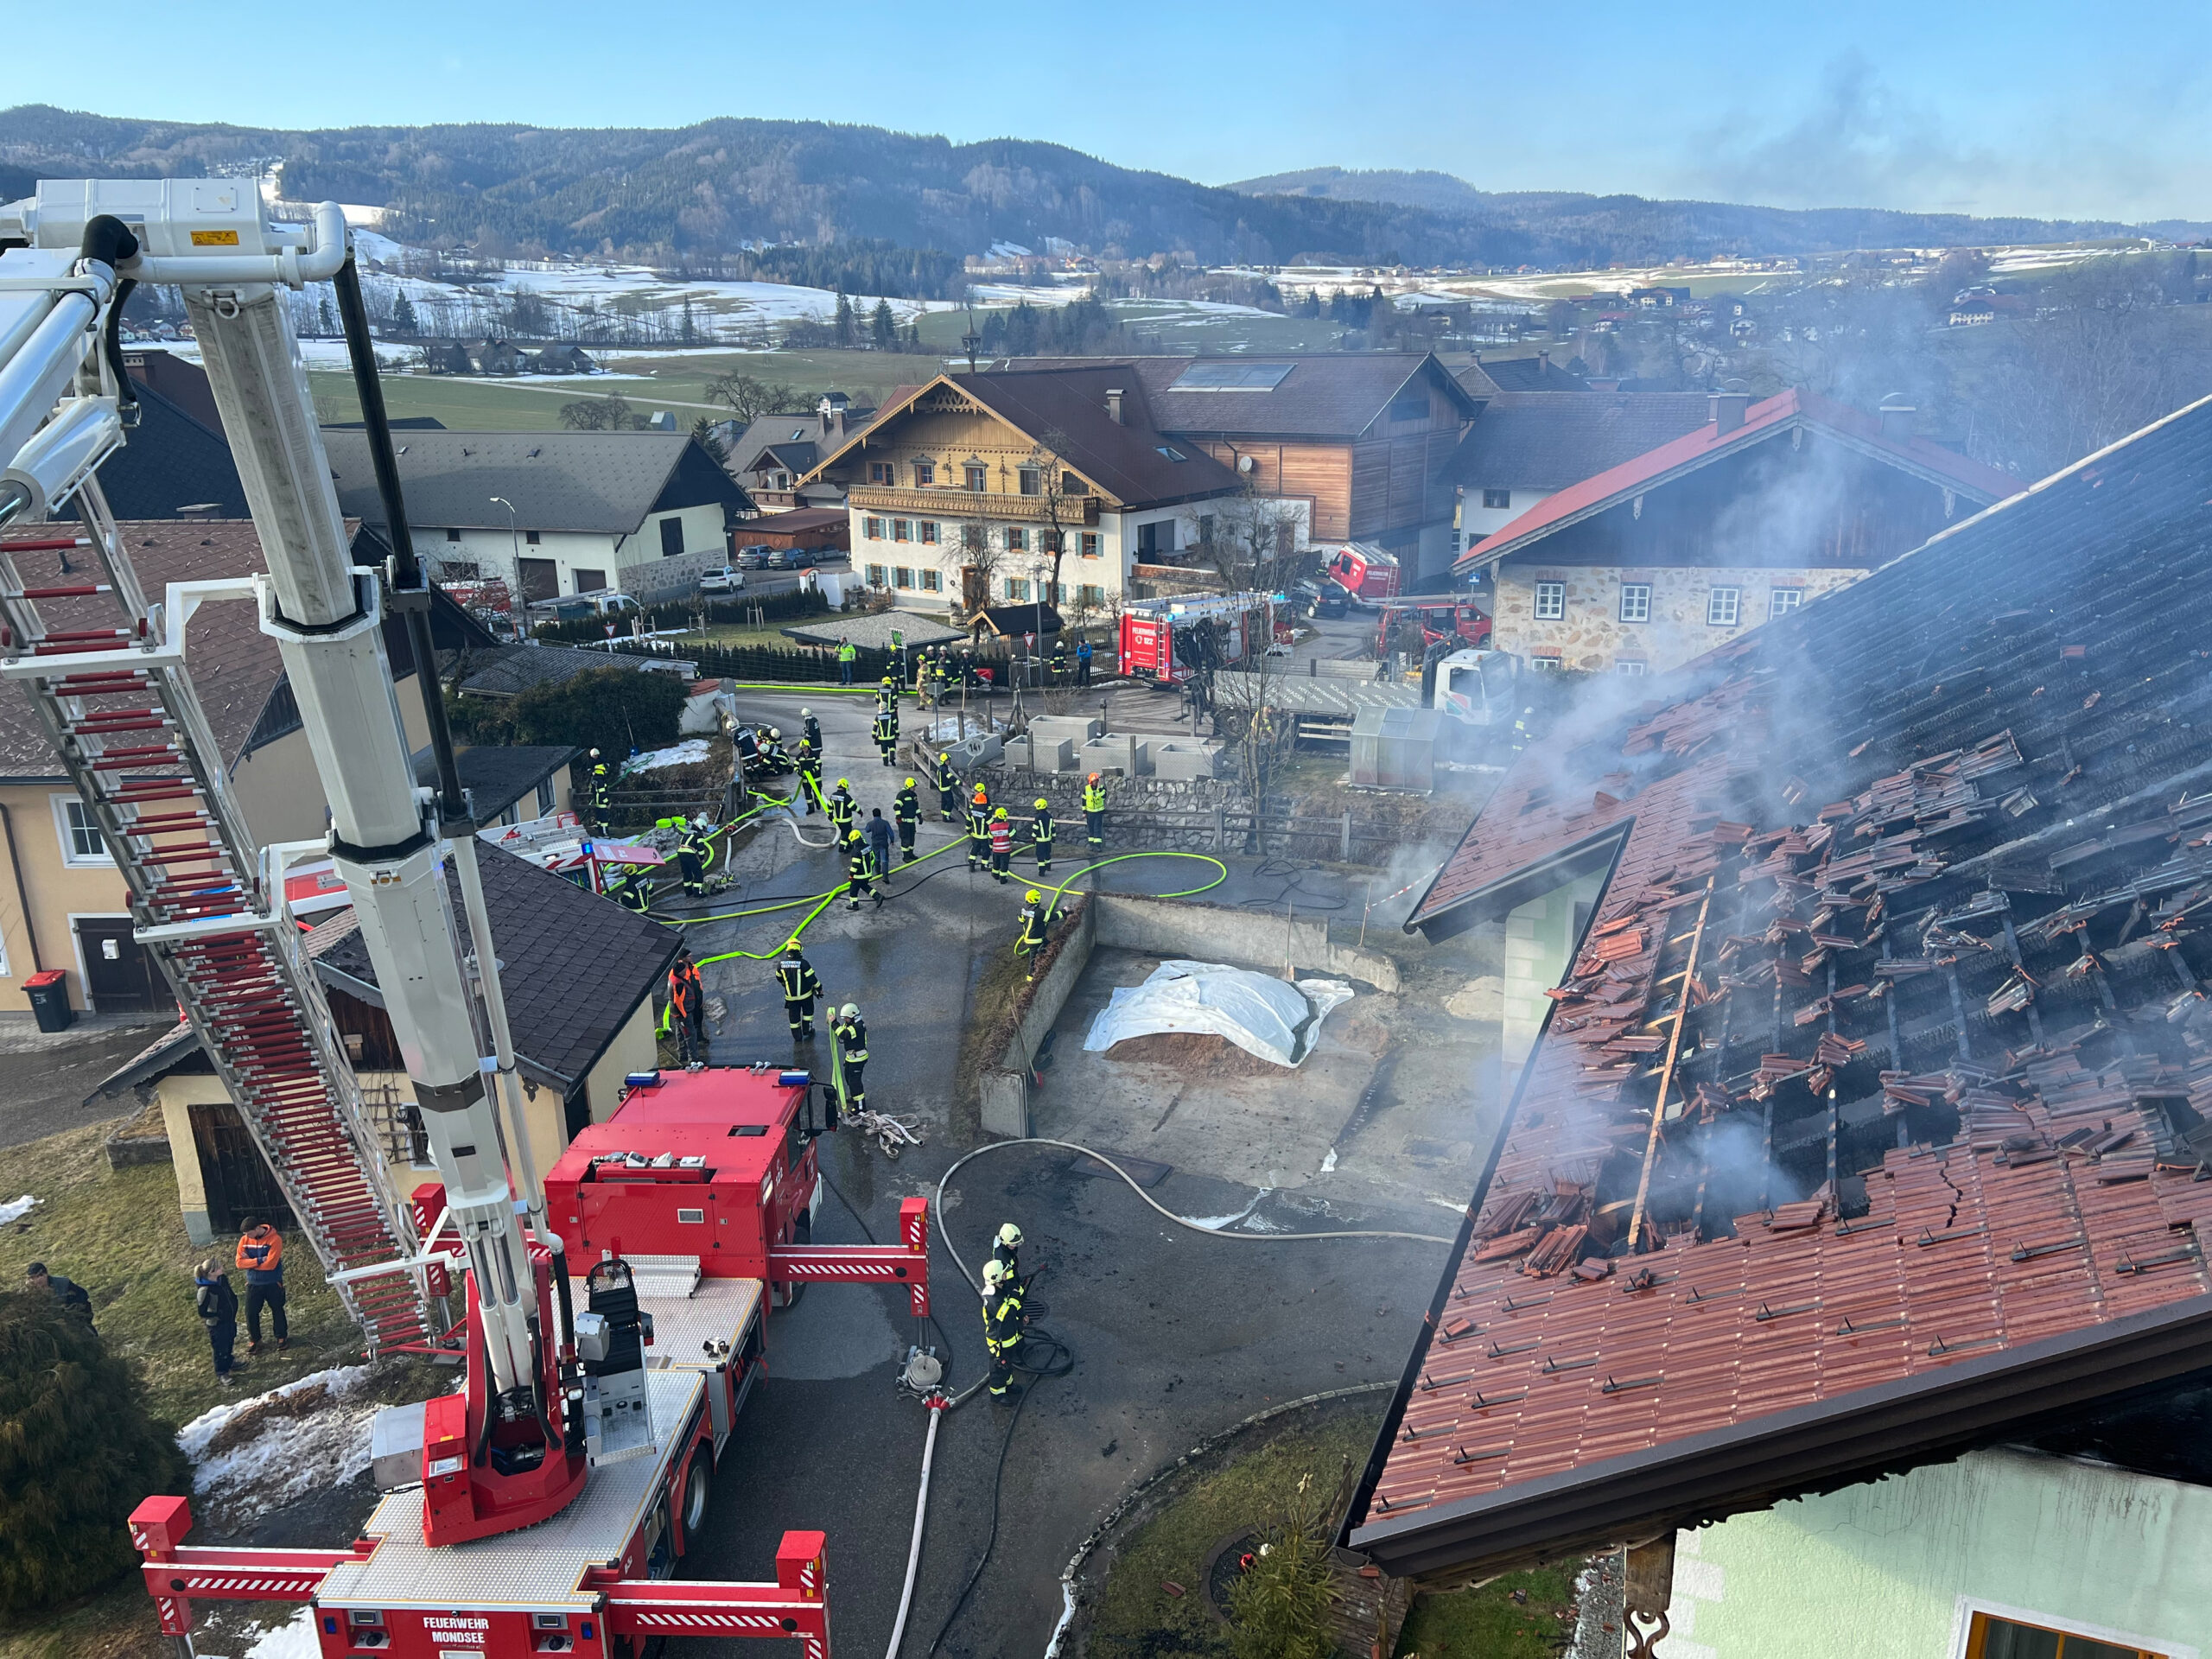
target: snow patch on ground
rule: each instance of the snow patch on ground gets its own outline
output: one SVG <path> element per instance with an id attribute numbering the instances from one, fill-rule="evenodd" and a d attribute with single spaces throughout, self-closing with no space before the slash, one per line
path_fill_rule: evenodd
<path id="1" fill-rule="evenodd" d="M 316 1623 L 315 1606 L 302 1606 L 289 1623 L 267 1631 L 246 1650 L 243 1659 L 320 1659 L 321 1649 Z"/>
<path id="2" fill-rule="evenodd" d="M 626 774 L 704 763 L 709 759 L 710 747 L 709 740 L 700 738 L 687 740 L 674 746 L 636 755 L 624 763 L 623 770 Z"/>
<path id="3" fill-rule="evenodd" d="M 194 1465 L 194 1491 L 213 1509 L 234 1499 L 249 1502 L 256 1511 L 273 1510 L 364 1472 L 370 1465 L 370 1423 L 378 1408 L 374 1401 L 358 1399 L 372 1373 L 366 1365 L 321 1370 L 262 1395 L 214 1407 L 179 1430 L 178 1444 Z"/>
<path id="4" fill-rule="evenodd" d="M 0 1225 L 11 1224 L 27 1214 L 40 1200 L 33 1195 L 26 1194 L 17 1198 L 0 1205 Z"/>

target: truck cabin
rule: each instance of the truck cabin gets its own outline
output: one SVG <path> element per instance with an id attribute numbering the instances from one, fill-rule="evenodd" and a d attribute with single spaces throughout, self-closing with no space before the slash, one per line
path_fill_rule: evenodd
<path id="1" fill-rule="evenodd" d="M 1393 649 L 1411 649 L 1410 633 L 1418 626 L 1421 642 L 1415 654 L 1422 654 L 1440 641 L 1452 641 L 1460 645 L 1477 648 L 1487 646 L 1491 632 L 1491 618 L 1471 601 L 1441 600 L 1433 601 L 1394 603 L 1385 606 L 1378 623 L 1376 649 L 1377 658 L 1387 658 Z"/>
<path id="2" fill-rule="evenodd" d="M 713 1067 L 696 1073 L 634 1073 L 609 1120 L 580 1132 L 545 1181 L 549 1219 L 562 1236 L 574 1273 L 607 1251 L 627 1256 L 697 1257 L 703 1278 L 767 1278 L 770 1248 L 809 1239 L 810 1211 L 817 1189 L 811 1079 L 804 1072 Z"/>

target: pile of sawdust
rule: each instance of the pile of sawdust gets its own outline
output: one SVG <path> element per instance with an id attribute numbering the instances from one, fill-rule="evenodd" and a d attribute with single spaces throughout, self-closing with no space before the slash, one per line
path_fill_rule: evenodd
<path id="1" fill-rule="evenodd" d="M 1199 1033 L 1156 1033 L 1122 1040 L 1106 1052 L 1112 1059 L 1164 1065 L 1190 1077 L 1231 1077 L 1290 1075 L 1291 1069 L 1253 1054 L 1217 1034 Z"/>

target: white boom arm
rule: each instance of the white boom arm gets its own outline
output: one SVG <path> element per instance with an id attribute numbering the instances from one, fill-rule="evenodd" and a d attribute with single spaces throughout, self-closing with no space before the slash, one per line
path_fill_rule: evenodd
<path id="1" fill-rule="evenodd" d="M 470 992 L 442 876 L 429 791 L 417 789 L 382 636 L 379 572 L 354 569 L 301 355 L 278 286 L 330 278 L 346 259 L 344 217 L 325 203 L 306 238 L 267 227 L 255 181 L 230 179 L 41 183 L 36 197 L 0 207 L 0 238 L 26 239 L 54 283 L 0 322 L 0 518 L 42 516 L 121 442 L 115 385 L 98 354 L 99 327 L 122 278 L 179 283 L 270 568 L 259 588 L 261 628 L 277 640 L 331 809 L 333 857 L 348 889 L 404 1059 L 456 1230 L 469 1254 L 493 1376 L 499 1394 L 531 1385 L 535 1288 L 499 1141 Z"/>

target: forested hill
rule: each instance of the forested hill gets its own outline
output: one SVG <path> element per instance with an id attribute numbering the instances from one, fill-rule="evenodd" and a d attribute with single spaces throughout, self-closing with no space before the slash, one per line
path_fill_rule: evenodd
<path id="1" fill-rule="evenodd" d="M 1790 255 L 1852 250 L 2029 244 L 2120 236 L 2137 231 L 2159 235 L 2203 234 L 2205 227 L 2175 224 L 2136 227 L 2113 221 L 2057 221 L 1857 208 L 1796 209 L 1559 192 L 1489 193 L 1451 175 L 1435 171 L 1360 170 L 1321 167 L 1237 181 L 1228 188 L 1263 200 L 1286 197 L 1404 206 L 1451 218 L 1471 217 L 1576 245 L 1605 247 L 1615 259 L 1635 264 L 1732 253 Z"/>
<path id="2" fill-rule="evenodd" d="M 673 130 L 563 130 L 487 124 L 289 131 L 118 118 L 27 105 L 0 112 L 0 194 L 22 195 L 37 177 L 188 175 L 281 162 L 284 197 L 385 206 L 390 233 L 430 245 L 470 244 L 495 255 L 607 253 L 657 263 L 733 251 L 746 242 L 878 240 L 964 255 L 1006 240 L 1037 248 L 1052 236 L 1099 251 L 1135 255 L 1185 249 L 1205 262 L 1289 263 L 1303 255 L 1363 264 L 1581 265 L 1732 251 L 1785 253 L 1881 244 L 2041 239 L 2107 228 L 2004 224 L 1986 236 L 1946 236 L 1933 227 L 1974 222 L 1898 214 L 1824 214 L 1586 196 L 1488 196 L 1444 175 L 1341 175 L 1350 181 L 1415 177 L 1459 187 L 1412 200 L 1352 199 L 1305 175 L 1286 175 L 1281 193 L 1211 188 L 1160 174 L 1123 168 L 1058 145 L 1008 139 L 970 144 L 863 126 L 730 118 Z"/>

